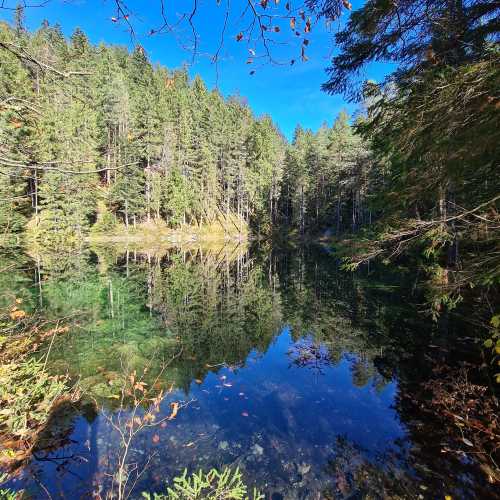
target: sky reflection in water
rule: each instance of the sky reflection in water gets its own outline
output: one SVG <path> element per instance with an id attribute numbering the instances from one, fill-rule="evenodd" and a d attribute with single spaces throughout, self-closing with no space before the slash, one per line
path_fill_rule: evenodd
<path id="1" fill-rule="evenodd" d="M 182 344 L 182 352 L 162 373 L 158 386 L 164 389 L 174 383 L 173 390 L 162 400 L 156 421 L 171 415 L 171 402 L 181 403 L 177 418 L 142 429 L 132 440 L 126 461 L 134 479 L 136 471 L 142 471 L 131 496 L 139 498 L 141 490 L 164 491 L 166 481 L 184 471 L 231 465 L 240 467 L 250 485 L 257 485 L 273 498 L 334 498 L 377 488 L 377 477 L 397 474 L 397 469 L 412 473 L 405 465 L 409 444 L 406 430 L 394 407 L 398 382 L 384 379 L 372 363 L 381 346 L 371 345 L 369 329 L 360 327 L 355 316 L 369 316 L 369 301 L 364 300 L 349 275 L 330 273 L 321 260 L 313 260 L 313 266 L 283 264 L 282 260 L 269 266 L 252 263 L 247 254 L 221 266 L 219 262 L 166 256 L 155 263 L 144 259 L 107 266 L 89 259 L 71 278 L 53 273 L 45 286 L 44 307 L 55 312 L 60 299 L 66 307 L 85 308 L 92 312 L 83 326 L 54 343 L 51 359 L 53 371 L 71 373 L 102 408 L 97 415 L 89 408 L 83 415 L 69 414 L 59 427 L 70 422 L 73 428 L 67 445 L 48 454 L 40 451 L 34 461 L 10 486 L 29 489 L 35 497 L 44 497 L 44 487 L 55 498 L 87 498 L 100 489 L 103 498 L 109 490 L 123 447 L 116 426 L 124 432 L 130 407 L 119 413 L 117 397 L 112 395 L 113 384 L 122 370 L 126 376 L 145 367 L 153 374 L 147 382 L 153 385 L 160 359 L 171 359 Z M 110 312 L 110 293 L 115 310 Z"/>

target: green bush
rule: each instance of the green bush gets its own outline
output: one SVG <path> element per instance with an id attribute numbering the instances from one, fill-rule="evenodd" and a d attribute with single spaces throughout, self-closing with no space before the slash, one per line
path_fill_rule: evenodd
<path id="1" fill-rule="evenodd" d="M 0 488 L 0 500 L 16 500 L 17 494 L 17 493 L 7 488 Z M 7 474 L 3 473 L 4 474 L 0 474 L 0 484 L 4 483 L 8 478 Z"/>
<path id="2" fill-rule="evenodd" d="M 119 224 L 118 220 L 114 214 L 107 210 L 99 214 L 96 222 L 91 229 L 91 233 L 97 234 L 106 233 L 112 233 L 118 228 Z"/>
<path id="3" fill-rule="evenodd" d="M 253 491 L 253 495 L 249 496 L 247 492 L 247 487 L 243 482 L 241 472 L 237 469 L 233 471 L 229 468 L 225 468 L 220 472 L 215 469 L 213 469 L 207 473 L 200 471 L 189 476 L 186 469 L 181 476 L 174 478 L 172 487 L 167 487 L 167 494 L 156 494 L 142 493 L 143 497 L 147 500 L 263 500 L 264 496 L 255 489 Z"/>
<path id="4" fill-rule="evenodd" d="M 12 362 L 0 366 L 0 430 L 9 434 L 24 438 L 34 429 L 46 423 L 54 403 L 67 389 L 65 382 L 61 378 L 49 376 L 44 370 L 41 362 L 33 359 L 17 363 Z"/>

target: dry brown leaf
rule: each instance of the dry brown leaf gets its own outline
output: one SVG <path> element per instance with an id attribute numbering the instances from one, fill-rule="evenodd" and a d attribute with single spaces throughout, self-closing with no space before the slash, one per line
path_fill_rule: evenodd
<path id="1" fill-rule="evenodd" d="M 171 408 L 171 415 L 168 417 L 170 421 L 171 420 L 174 419 L 177 415 L 179 408 L 179 404 L 178 402 L 174 402 L 170 404 Z"/>
<path id="2" fill-rule="evenodd" d="M 26 317 L 26 312 L 22 310 L 18 310 L 16 307 L 15 310 L 11 311 L 10 314 L 10 318 L 13 320 L 18 320 L 23 318 Z"/>

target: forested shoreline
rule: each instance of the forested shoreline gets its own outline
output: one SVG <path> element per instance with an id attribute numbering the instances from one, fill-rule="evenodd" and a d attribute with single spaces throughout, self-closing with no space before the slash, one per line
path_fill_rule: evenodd
<path id="1" fill-rule="evenodd" d="M 83 32 L 77 30 L 67 42 L 58 27 L 45 25 L 34 34 L 2 25 L 2 40 L 51 64 L 68 77 L 41 70 L 37 64 L 8 53 L 2 65 L 2 95 L 10 96 L 10 106 L 2 113 L 3 165 L 2 193 L 3 205 L 1 226 L 3 231 L 20 231 L 27 226 L 38 238 L 63 241 L 69 235 L 85 235 L 93 224 L 103 231 L 112 230 L 114 225 L 132 226 L 144 221 L 161 220 L 171 228 L 184 224 L 204 224 L 232 214 L 246 221 L 258 219 L 261 224 L 269 224 L 273 203 L 277 198 L 277 183 L 284 150 L 284 141 L 269 117 L 255 118 L 243 100 L 237 96 L 225 99 L 216 91 L 209 91 L 199 77 L 190 82 L 186 70 L 171 71 L 159 66 L 153 67 L 142 49 L 138 48 L 130 53 L 123 47 L 92 46 Z M 9 202 L 4 201 L 14 192 L 17 196 Z"/>
<path id="2" fill-rule="evenodd" d="M 208 90 L 199 76 L 190 81 L 186 69 L 172 70 L 151 63 L 140 45 L 131 52 L 121 46 L 93 45 L 79 28 L 66 41 L 59 26 L 44 25 L 33 34 L 24 29 L 21 9 L 13 26 L 1 25 L 2 60 L 0 132 L 1 136 L 0 223 L 2 233 L 24 233 L 29 240 L 53 248 L 75 245 L 89 234 L 125 233 L 146 222 L 150 234 L 180 227 L 210 227 L 210 232 L 251 233 L 260 236 L 314 237 L 324 235 L 348 241 L 347 266 L 355 266 L 374 258 L 418 257 L 431 280 L 430 302 L 434 313 L 457 304 L 471 285 L 494 293 L 498 275 L 498 162 L 500 137 L 498 123 L 498 55 L 495 46 L 478 40 L 475 50 L 439 64 L 436 54 L 401 73 L 386 87 L 369 81 L 359 90 L 360 111 L 352 118 L 342 111 L 330 127 L 326 122 L 316 133 L 298 126 L 289 144 L 269 116 L 255 117 L 242 96 L 225 98 L 216 90 Z M 352 31 L 360 30 L 360 21 L 352 17 Z M 355 50 L 355 44 L 345 41 L 345 51 Z M 329 81 L 325 90 L 338 90 Z"/>
<path id="3" fill-rule="evenodd" d="M 7 105 L 2 114 L 2 205 L 0 225 L 4 233 L 24 231 L 52 245 L 86 235 L 92 226 L 98 232 L 114 231 L 118 224 L 128 228 L 143 222 L 161 222 L 172 228 L 183 224 L 200 225 L 234 217 L 267 236 L 284 224 L 302 234 L 334 226 L 337 232 L 358 228 L 368 215 L 361 205 L 371 164 L 368 152 L 354 132 L 345 113 L 339 115 L 331 128 L 326 123 L 317 133 L 297 127 L 292 144 L 288 144 L 269 116 L 255 118 L 244 99 L 237 96 L 225 99 L 215 90 L 208 90 L 200 77 L 189 80 L 186 70 L 171 70 L 152 65 L 141 47 L 130 53 L 124 48 L 104 45 L 92 46 L 83 32 L 78 30 L 66 41 L 59 27 L 46 24 L 30 35 L 18 21 L 17 28 L 2 25 L 1 36 L 6 45 L 14 48 L 2 64 L 2 95 L 7 96 Z M 36 61 L 43 60 L 59 73 L 44 70 Z M 23 57 L 23 51 L 33 56 L 32 62 Z"/>

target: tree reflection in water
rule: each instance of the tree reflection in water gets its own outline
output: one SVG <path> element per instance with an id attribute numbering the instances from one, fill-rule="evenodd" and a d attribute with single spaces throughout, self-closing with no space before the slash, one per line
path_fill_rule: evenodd
<path id="1" fill-rule="evenodd" d="M 217 247 L 154 248 L 102 247 L 87 249 L 76 255 L 35 255 L 33 269 L 27 256 L 8 282 L 1 282 L 2 291 L 18 297 L 23 292 L 26 304 L 42 308 L 47 317 L 56 318 L 78 312 L 70 333 L 54 339 L 48 368 L 54 373 L 68 373 L 85 394 L 85 400 L 100 412 L 91 418 L 74 417 L 71 441 L 58 451 L 39 456 L 9 486 L 30 489 L 36 498 L 43 490 L 69 498 L 90 494 L 109 495 L 118 469 L 141 471 L 129 492 L 136 497 L 142 490 L 162 491 L 165 481 L 183 470 L 238 465 L 249 483 L 265 490 L 273 498 L 396 498 L 448 494 L 473 498 L 486 484 L 469 462 L 466 468 L 457 466 L 455 458 L 444 457 L 418 433 L 418 415 L 408 416 L 401 406 L 400 389 L 425 378 L 423 351 L 440 328 L 417 316 L 410 275 L 392 269 L 373 269 L 352 274 L 339 271 L 335 258 L 313 247 L 288 250 L 261 246 L 252 249 L 238 243 Z M 123 463 L 123 429 L 137 429 L 127 447 L 127 461 Z M 149 403 L 137 404 L 137 390 Z M 36 276 L 27 298 L 26 282 Z M 152 412 L 150 402 L 159 398 L 156 411 Z M 170 418 L 177 403 L 178 413 Z"/>

